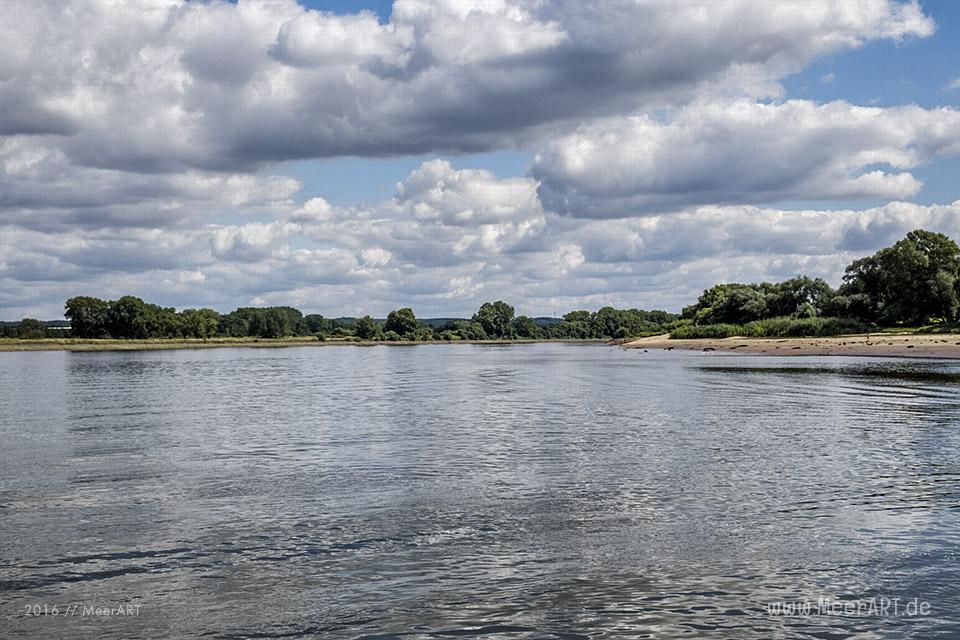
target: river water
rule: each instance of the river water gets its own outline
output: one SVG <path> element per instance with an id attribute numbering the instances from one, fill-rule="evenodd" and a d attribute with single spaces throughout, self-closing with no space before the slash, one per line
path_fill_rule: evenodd
<path id="1" fill-rule="evenodd" d="M 600 345 L 536 344 L 507 346 L 445 345 L 81 353 L 1 353 L 0 361 L 0 638 L 625 638 L 960 638 L 960 362 L 628 351 Z"/>

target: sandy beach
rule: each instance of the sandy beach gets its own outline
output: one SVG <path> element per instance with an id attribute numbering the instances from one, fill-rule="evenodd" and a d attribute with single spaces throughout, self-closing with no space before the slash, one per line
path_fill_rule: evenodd
<path id="1" fill-rule="evenodd" d="M 670 339 L 667 334 L 635 340 L 622 345 L 627 348 L 706 351 L 721 353 L 735 352 L 774 355 L 808 355 L 934 358 L 960 358 L 960 334 L 869 334 L 811 338 L 746 338 L 736 337 L 720 339 Z"/>

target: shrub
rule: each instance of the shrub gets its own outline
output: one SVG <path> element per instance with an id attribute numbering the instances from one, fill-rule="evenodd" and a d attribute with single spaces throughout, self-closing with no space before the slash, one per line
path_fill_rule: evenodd
<path id="1" fill-rule="evenodd" d="M 678 327 L 671 332 L 670 336 L 672 339 L 723 338 L 731 337 L 737 335 L 742 335 L 743 328 L 741 325 L 729 324 L 710 324 L 708 325 L 687 325 Z"/>
<path id="2" fill-rule="evenodd" d="M 766 337 L 816 337 L 868 332 L 873 327 L 849 318 L 827 318 L 813 317 L 807 318 L 780 317 L 750 322 L 743 325 L 730 324 L 688 325 L 676 327 L 669 336 L 673 339 L 714 339 L 738 336 L 759 338 Z"/>

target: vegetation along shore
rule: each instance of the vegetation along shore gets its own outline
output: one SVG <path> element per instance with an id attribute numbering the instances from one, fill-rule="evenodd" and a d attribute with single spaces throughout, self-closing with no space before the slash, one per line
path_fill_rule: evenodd
<path id="1" fill-rule="evenodd" d="M 333 319 L 287 307 L 242 307 L 223 315 L 211 309 L 187 309 L 179 312 L 128 295 L 112 301 L 82 295 L 65 301 L 65 324 L 26 318 L 19 322 L 0 323 L 0 350 L 70 349 L 75 350 L 193 348 L 228 346 L 287 346 L 326 343 L 506 342 L 548 340 L 612 340 L 632 347 L 802 354 L 886 355 L 960 357 L 960 338 L 957 324 L 960 319 L 960 246 L 943 234 L 916 229 L 892 246 L 850 263 L 837 290 L 821 279 L 799 276 L 777 283 L 721 283 L 703 292 L 695 303 L 676 314 L 659 310 L 601 308 L 597 311 L 573 311 L 560 318 L 533 318 L 516 314 L 512 306 L 502 301 L 484 303 L 471 318 L 418 319 L 411 308 L 398 308 L 379 320 L 369 316 Z"/>
<path id="2" fill-rule="evenodd" d="M 83 296 L 69 299 L 66 303 L 67 326 L 27 319 L 1 327 L 0 350 L 34 350 L 65 349 L 78 350 L 204 348 L 223 346 L 290 346 L 328 344 L 406 344 L 432 342 L 491 343 L 533 341 L 602 341 L 661 333 L 673 326 L 680 316 L 662 311 L 622 310 L 606 307 L 595 312 L 577 311 L 566 314 L 563 318 L 533 318 L 515 315 L 513 307 L 501 301 L 486 303 L 469 319 L 446 318 L 419 320 L 410 308 L 396 309 L 381 321 L 370 317 L 330 319 L 318 314 L 305 315 L 291 307 L 240 308 L 222 315 L 211 309 L 189 309 L 180 311 L 151 304 L 131 295 L 112 301 Z"/>

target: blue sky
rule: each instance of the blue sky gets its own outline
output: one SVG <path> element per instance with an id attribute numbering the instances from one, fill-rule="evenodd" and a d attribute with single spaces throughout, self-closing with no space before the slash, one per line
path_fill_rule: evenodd
<path id="1" fill-rule="evenodd" d="M 837 53 L 816 61 L 806 69 L 785 79 L 784 84 L 788 97 L 805 98 L 820 101 L 844 100 L 861 105 L 893 106 L 914 103 L 929 108 L 941 106 L 960 107 L 960 89 L 948 89 L 949 83 L 960 77 L 960 3 L 949 0 L 926 0 L 921 3 L 923 10 L 937 22 L 937 33 L 930 38 L 909 39 L 901 43 L 884 41 L 870 43 L 859 49 Z M 924 182 L 924 188 L 913 200 L 923 203 L 950 202 L 960 197 L 957 177 L 960 173 L 960 159 L 949 157 L 916 169 L 913 173 Z M 877 205 L 878 201 L 866 200 L 852 203 L 858 206 Z"/>
<path id="2" fill-rule="evenodd" d="M 364 10 L 372 11 L 378 14 L 381 22 L 388 22 L 393 4 L 391 0 L 383 0 L 375 2 L 355 2 L 347 0 L 307 0 L 301 4 L 304 6 L 313 9 L 341 14 L 346 14 L 355 13 Z"/>
<path id="3" fill-rule="evenodd" d="M 59 317 L 64 299 L 80 294 L 112 298 L 131 293 L 167 306 L 230 309 L 243 305 L 288 304 L 330 316 L 385 313 L 404 305 L 425 316 L 468 315 L 486 300 L 505 299 L 530 315 L 607 305 L 678 310 L 715 282 L 777 280 L 803 273 L 838 284 L 848 263 L 920 226 L 960 238 L 960 86 L 960 5 L 945 0 L 663 1 L 406 0 L 362 3 L 324 0 L 150 1 L 66 0 L 56 11 L 28 0 L 12 0 L 0 37 L 5 53 L 0 66 L 0 127 L 0 318 Z"/>

